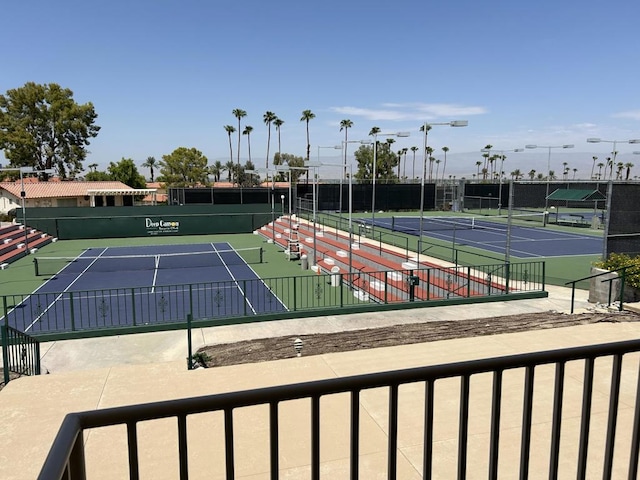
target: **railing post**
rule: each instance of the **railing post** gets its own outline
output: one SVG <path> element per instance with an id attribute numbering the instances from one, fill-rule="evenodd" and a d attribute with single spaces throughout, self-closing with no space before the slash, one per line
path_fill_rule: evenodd
<path id="1" fill-rule="evenodd" d="M 243 300 L 244 298 L 243 305 L 243 314 L 246 318 L 247 314 L 247 294 L 246 283 L 246 279 L 242 279 L 242 284 Z"/>
<path id="2" fill-rule="evenodd" d="M 3 306 L 5 325 L 8 325 L 8 308 L 6 295 L 3 295 Z"/>
<path id="3" fill-rule="evenodd" d="M 297 286 L 296 281 L 297 277 L 292 277 L 293 283 L 293 311 L 297 311 Z"/>
<path id="4" fill-rule="evenodd" d="M 193 367 L 192 343 L 192 315 L 190 312 L 187 316 L 187 331 L 188 353 L 188 370 L 191 370 Z"/>
<path id="5" fill-rule="evenodd" d="M 575 282 L 571 282 L 572 286 L 571 299 L 570 313 L 573 314 L 574 312 L 575 291 L 575 286 L 576 282 L 574 281 Z"/>
<path id="6" fill-rule="evenodd" d="M 135 296 L 135 292 L 133 287 L 131 290 L 132 310 L 132 318 L 133 326 L 136 326 L 137 322 L 136 321 L 136 313 Z"/>
<path id="7" fill-rule="evenodd" d="M 621 283 L 620 289 L 619 306 L 619 311 L 623 311 L 624 292 L 625 284 L 626 272 L 626 268 L 622 270 Z"/>
<path id="8" fill-rule="evenodd" d="M 388 277 L 386 273 L 386 272 L 383 271 L 384 279 L 384 303 L 387 304 L 388 302 Z"/>
<path id="9" fill-rule="evenodd" d="M 344 274 L 340 272 L 339 283 L 339 287 L 340 285 L 339 291 L 340 307 L 342 308 L 344 305 L 344 297 L 343 299 L 344 294 L 343 290 L 344 280 Z"/>
<path id="10" fill-rule="evenodd" d="M 71 330 L 74 331 L 76 330 L 75 325 L 75 316 L 74 307 L 73 292 L 70 291 L 69 294 L 70 310 L 70 314 Z"/>
<path id="11" fill-rule="evenodd" d="M 4 382 L 5 386 L 9 381 L 9 358 L 7 340 L 7 325 L 0 325 L 0 332 L 2 348 L 3 364 Z"/>
<path id="12" fill-rule="evenodd" d="M 506 261 L 505 266 L 505 294 L 509 294 L 510 273 L 510 263 Z"/>

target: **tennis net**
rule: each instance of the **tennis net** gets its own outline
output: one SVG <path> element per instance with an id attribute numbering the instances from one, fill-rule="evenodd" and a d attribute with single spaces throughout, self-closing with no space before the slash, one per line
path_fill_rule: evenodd
<path id="1" fill-rule="evenodd" d="M 166 269 L 177 269 L 211 267 L 230 265 L 263 263 L 263 251 L 262 247 L 248 248 L 229 250 L 141 255 L 114 255 L 63 257 L 34 257 L 35 276 L 48 276 L 60 273 L 68 273 L 79 274 L 89 269 L 94 272 L 125 272 Z"/>
<path id="2" fill-rule="evenodd" d="M 493 229 L 506 230 L 509 220 L 509 215 L 496 216 L 487 217 L 483 216 L 479 217 L 470 216 L 466 217 L 440 216 L 426 216 L 422 217 L 422 231 L 440 231 L 474 229 Z M 417 234 L 420 230 L 420 216 L 393 216 L 391 220 L 391 230 L 411 234 Z M 546 226 L 547 222 L 547 215 L 543 212 L 533 212 L 530 213 L 511 215 L 512 226 Z"/>

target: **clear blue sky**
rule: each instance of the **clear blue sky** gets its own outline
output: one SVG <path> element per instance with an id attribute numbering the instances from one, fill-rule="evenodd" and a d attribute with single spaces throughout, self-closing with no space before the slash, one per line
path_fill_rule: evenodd
<path id="1" fill-rule="evenodd" d="M 411 131 L 411 137 L 398 139 L 393 149 L 422 145 L 421 123 L 468 119 L 468 128 L 433 127 L 428 142 L 440 154 L 442 145 L 450 148 L 447 170 L 453 174 L 470 176 L 486 143 L 507 151 L 527 144 L 550 145 L 575 144 L 574 150 L 552 150 L 551 169 L 560 172 L 564 161 L 587 177 L 595 154 L 603 161 L 612 149 L 612 144 L 587 144 L 588 136 L 620 141 L 640 137 L 640 75 L 638 23 L 640 4 L 637 0 L 541 0 L 534 2 L 486 0 L 369 2 L 341 0 L 314 2 L 271 0 L 220 1 L 118 0 L 99 2 L 81 0 L 5 2 L 2 6 L 0 93 L 29 82 L 56 83 L 72 90 L 77 103 L 93 102 L 101 131 L 91 144 L 85 165 L 98 162 L 101 169 L 125 156 L 140 165 L 150 155 L 159 160 L 179 146 L 201 149 L 210 162 L 229 160 L 228 138 L 223 125 L 238 127 L 233 108 L 247 110 L 241 126 L 252 125 L 251 152 L 255 165 L 264 168 L 267 138 L 263 115 L 268 109 L 286 122 L 282 128 L 282 151 L 304 157 L 306 148 L 305 122 L 300 122 L 301 112 L 309 108 L 317 117 L 310 122 L 311 155 L 316 158 L 319 146 L 337 145 L 344 138 L 338 127 L 342 118 L 354 121 L 348 139 L 364 139 L 374 125 L 386 132 Z M 509 154 L 504 169 L 546 172 L 547 150 L 538 149 Z M 637 163 L 640 173 L 640 145 L 618 144 L 618 161 Z M 337 161 L 340 152 L 321 149 L 323 161 Z M 247 159 L 247 141 L 242 137 L 240 160 Z M 277 140 L 272 127 L 271 155 L 277 150 Z M 234 159 L 238 140 L 233 136 Z"/>

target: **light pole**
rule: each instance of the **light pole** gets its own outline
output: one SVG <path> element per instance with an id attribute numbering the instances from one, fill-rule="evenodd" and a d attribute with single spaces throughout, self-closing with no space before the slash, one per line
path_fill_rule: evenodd
<path id="1" fill-rule="evenodd" d="M 422 127 L 424 131 L 423 140 L 423 153 L 424 157 L 423 162 L 423 169 L 421 181 L 420 209 L 419 230 L 419 237 L 417 243 L 417 258 L 416 262 L 419 270 L 420 264 L 420 254 L 422 247 L 423 224 L 424 212 L 424 192 L 426 169 L 426 159 L 428 143 L 428 132 L 432 126 L 466 127 L 468 124 L 468 120 L 454 120 L 456 121 L 429 123 L 425 122 Z"/>
<path id="2" fill-rule="evenodd" d="M 550 168 L 551 162 L 551 149 L 556 148 L 567 149 L 574 148 L 574 144 L 566 144 L 562 145 L 552 146 L 530 145 L 526 145 L 525 148 L 529 149 L 544 148 L 548 148 L 547 177 L 546 191 L 545 202 L 545 212 L 548 208 L 548 199 L 549 193 L 551 172 Z"/>
<path id="3" fill-rule="evenodd" d="M 623 143 L 636 144 L 640 143 L 640 139 L 620 140 L 606 140 L 599 138 L 588 138 L 587 141 L 589 143 L 613 143 L 613 149 L 612 153 L 613 157 L 613 164 L 615 164 L 615 160 L 617 155 L 616 146 L 617 143 Z"/>
<path id="4" fill-rule="evenodd" d="M 400 137 L 410 137 L 410 132 L 396 132 L 394 133 L 374 133 L 373 150 L 373 164 L 372 173 L 373 177 L 372 182 L 372 220 L 371 231 L 373 235 L 375 228 L 375 196 L 377 169 L 377 135 L 391 137 L 391 136 Z"/>
<path id="5" fill-rule="evenodd" d="M 500 157 L 501 161 L 499 173 L 499 184 L 498 207 L 498 215 L 501 215 L 502 199 L 502 173 L 503 165 L 505 158 L 505 153 L 516 152 L 521 152 L 525 150 L 522 148 L 516 148 L 509 150 L 498 150 L 500 153 Z M 490 149 L 481 149 L 481 152 L 490 152 Z"/>
<path id="6" fill-rule="evenodd" d="M 352 260 L 353 256 L 352 252 L 353 246 L 353 238 L 352 217 L 353 195 L 352 181 L 353 177 L 353 171 L 351 163 L 348 167 L 349 169 L 349 179 L 348 202 L 349 206 L 348 215 L 349 246 L 349 273 L 353 272 L 352 271 Z M 311 168 L 315 167 L 326 166 L 338 166 L 343 167 L 343 165 L 337 164 L 322 163 L 318 162 L 318 164 L 313 164 L 310 162 L 306 162 L 306 166 Z M 314 232 L 314 252 L 315 250 L 315 230 Z M 368 143 L 367 141 L 358 142 L 364 144 Z"/>
<path id="7" fill-rule="evenodd" d="M 320 149 L 330 149 L 341 150 L 343 149 L 342 145 L 335 145 L 333 146 L 318 146 L 317 164 L 320 165 Z M 340 219 L 342 212 L 342 178 L 343 174 L 341 172 L 340 177 L 340 182 L 339 205 L 339 213 Z M 306 162 L 306 166 L 313 168 L 314 166 L 309 163 L 311 162 Z M 314 169 L 314 175 L 318 172 Z M 316 194 L 314 188 L 314 200 Z M 315 223 L 315 213 L 314 215 L 314 225 Z"/>

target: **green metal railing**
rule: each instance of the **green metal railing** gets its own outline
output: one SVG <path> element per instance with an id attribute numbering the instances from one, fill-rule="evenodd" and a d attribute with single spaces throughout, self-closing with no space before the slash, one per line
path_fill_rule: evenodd
<path id="1" fill-rule="evenodd" d="M 285 313 L 338 309 L 350 309 L 364 305 L 397 304 L 443 300 L 492 297 L 517 292 L 544 292 L 544 262 L 535 261 L 515 264 L 494 264 L 471 267 L 467 266 L 436 267 L 419 269 L 378 270 L 365 266 L 350 273 L 340 273 L 176 285 L 59 292 L 36 292 L 26 295 L 4 295 L 1 299 L 4 324 L 33 335 L 53 333 L 183 323 L 188 314 L 195 321 L 206 320 L 225 321 L 231 318 L 252 318 L 270 315 L 275 319 Z"/>
<path id="2" fill-rule="evenodd" d="M 29 375 L 40 375 L 40 348 L 38 340 L 26 334 L 7 325 L 0 325 L 1 332 L 3 369 L 3 384 L 7 384 L 10 380 L 13 373 L 18 376 Z"/>

